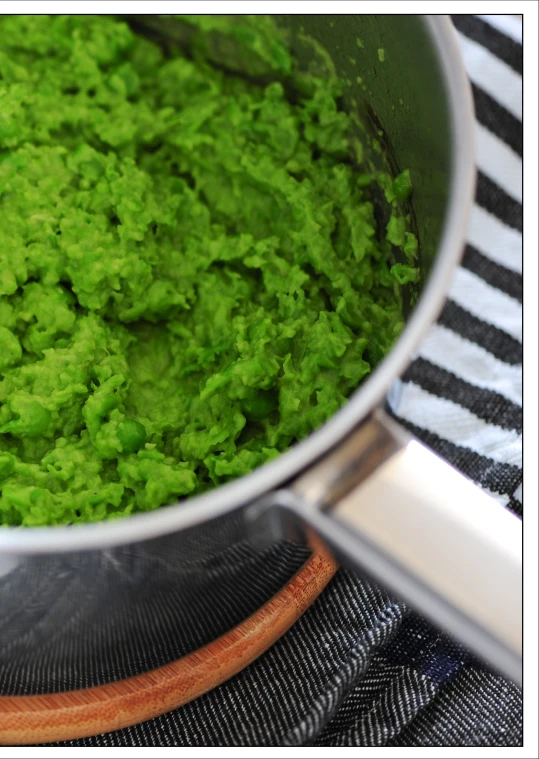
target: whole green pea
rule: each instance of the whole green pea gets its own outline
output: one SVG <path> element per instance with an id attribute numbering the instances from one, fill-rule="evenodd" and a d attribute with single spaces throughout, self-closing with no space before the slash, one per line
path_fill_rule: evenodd
<path id="1" fill-rule="evenodd" d="M 146 443 L 146 431 L 144 426 L 138 421 L 130 419 L 124 419 L 118 426 L 117 433 L 118 439 L 122 446 L 123 451 L 127 453 L 135 453 Z"/>

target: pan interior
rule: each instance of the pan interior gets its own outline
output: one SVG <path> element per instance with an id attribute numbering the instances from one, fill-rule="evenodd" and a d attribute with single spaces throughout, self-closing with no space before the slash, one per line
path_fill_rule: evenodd
<path id="1" fill-rule="evenodd" d="M 322 358 L 330 363 L 330 367 L 318 365 L 324 375 L 317 377 L 311 392 L 304 400 L 306 408 L 297 413 L 298 407 L 288 410 L 290 418 L 309 417 L 308 423 L 286 429 L 280 440 L 266 433 L 266 438 L 255 446 L 254 455 L 243 455 L 243 451 L 254 453 L 247 446 L 238 452 L 236 442 L 242 435 L 241 446 L 259 438 L 261 422 L 268 419 L 271 427 L 278 423 L 270 417 L 282 413 L 283 393 L 266 382 L 272 370 L 281 371 L 282 367 L 272 366 L 267 355 L 239 356 L 237 361 L 244 362 L 254 358 L 250 365 L 260 376 L 245 378 L 245 363 L 234 362 L 233 376 L 238 368 L 239 382 L 232 392 L 223 398 L 222 388 L 230 387 L 230 376 L 224 376 L 232 365 L 219 366 L 219 370 L 213 372 L 213 385 L 204 384 L 199 399 L 201 408 L 217 403 L 219 408 L 212 409 L 212 413 L 228 414 L 224 427 L 239 426 L 235 432 L 233 457 L 218 438 L 224 433 L 221 429 L 216 431 L 217 440 L 198 456 L 198 447 L 205 427 L 200 428 L 200 420 L 195 419 L 192 428 L 175 437 L 169 434 L 165 442 L 165 448 L 154 453 L 156 445 L 152 436 L 156 434 L 152 418 L 148 424 L 147 393 L 142 391 L 137 401 L 139 408 L 144 405 L 144 413 L 125 412 L 128 398 L 121 398 L 106 419 L 107 435 L 102 434 L 104 416 L 99 417 L 92 445 L 99 439 L 98 457 L 106 462 L 123 457 L 120 476 L 113 475 L 109 488 L 102 488 L 100 483 L 92 482 L 92 489 L 99 491 L 89 498 L 74 499 L 71 508 L 53 519 L 52 523 L 85 521 L 118 516 L 138 510 L 147 510 L 193 492 L 200 492 L 245 473 L 273 457 L 302 438 L 329 418 L 365 375 L 383 356 L 391 342 L 374 350 L 367 344 L 365 357 L 357 350 L 345 369 L 346 386 L 341 388 L 337 395 L 328 391 L 335 379 L 334 371 L 345 351 L 351 352 L 364 338 L 360 332 L 355 332 L 354 316 L 348 314 L 344 324 L 345 333 L 340 335 L 342 344 L 336 346 L 336 355 Z M 413 261 L 427 273 L 430 259 L 428 251 L 436 247 L 436 234 L 432 233 L 429 213 L 418 212 L 425 197 L 425 188 L 422 184 L 418 155 L 404 149 L 412 135 L 406 133 L 407 118 L 394 116 L 400 106 L 405 114 L 408 108 L 405 93 L 396 100 L 394 91 L 386 91 L 386 81 L 392 78 L 392 67 L 387 66 L 395 53 L 389 54 L 393 41 L 385 48 L 377 41 L 385 38 L 380 29 L 369 28 L 369 24 L 379 24 L 378 17 L 362 17 L 362 34 L 345 41 L 342 28 L 335 30 L 340 21 L 338 17 L 293 17 L 279 18 L 278 23 L 289 30 L 288 43 L 300 64 L 299 71 L 304 77 L 281 76 L 284 95 L 281 100 L 292 106 L 306 97 L 312 97 L 311 93 L 302 91 L 302 86 L 310 86 L 317 81 L 328 81 L 337 73 L 344 84 L 333 94 L 334 101 L 342 111 L 352 115 L 348 125 L 354 134 L 349 143 L 356 148 L 354 152 L 338 157 L 333 147 L 328 148 L 334 162 L 345 168 L 341 171 L 375 176 L 375 180 L 369 183 L 368 201 L 374 200 L 374 223 L 376 244 L 384 246 L 384 264 L 388 270 L 395 266 L 407 267 L 410 262 L 406 256 L 404 241 L 400 244 L 388 239 L 387 231 L 394 210 L 387 198 L 387 192 L 394 192 L 393 181 L 406 169 L 410 169 L 414 187 L 412 200 L 403 197 L 399 205 L 399 214 L 396 219 L 405 219 L 408 233 L 420 238 L 422 260 Z M 161 369 L 159 358 L 167 353 L 168 344 L 161 349 L 161 342 L 170 340 L 170 333 L 174 334 L 167 324 L 166 336 L 156 325 L 160 320 L 159 307 L 146 319 L 144 314 L 137 314 L 138 305 L 134 303 L 120 313 L 120 322 L 129 325 L 129 337 L 125 337 L 126 345 L 134 337 L 131 363 L 136 362 L 138 374 L 146 375 L 149 367 Z M 269 82 L 275 73 L 268 78 L 267 72 L 247 58 L 233 72 L 236 49 L 227 46 L 231 39 L 219 29 L 215 31 L 203 29 L 206 41 L 210 38 L 211 62 L 222 68 L 228 68 L 227 76 L 234 77 L 246 88 L 264 87 L 268 90 L 272 86 Z M 332 277 L 320 269 L 308 258 L 302 274 L 308 276 L 309 285 L 316 297 L 315 310 L 327 315 L 308 326 L 320 330 L 318 343 L 335 339 L 340 328 L 339 303 L 332 300 L 325 283 Z M 58 514 L 59 490 L 51 493 L 55 509 L 48 509 L 50 499 L 44 492 L 50 489 L 39 482 L 23 482 L 28 503 L 23 502 L 22 523 L 30 526 L 50 522 L 50 513 Z M 8 438 L 7 449 L 5 442 L 3 454 L 7 459 L 20 453 L 20 441 L 24 436 L 24 423 L 20 403 L 14 404 L 13 398 L 8 400 L 9 412 L 0 431 Z M 61 444 L 62 452 L 45 450 L 38 452 L 50 476 L 63 481 L 67 475 L 66 456 L 66 444 Z M 393 294 L 406 317 L 411 311 L 416 298 L 421 280 L 414 279 L 403 283 L 392 283 Z M 196 43 L 191 20 L 172 27 L 168 22 L 165 46 L 170 49 L 183 42 L 181 29 L 191 29 L 187 44 Z M 4 501 L 8 500 L 8 514 L 13 514 L 21 500 L 20 481 L 10 479 L 4 488 Z M 59 287 L 65 289 L 67 300 L 72 294 L 78 301 L 76 306 L 83 309 L 93 307 L 86 302 L 81 302 L 73 282 L 60 281 Z M 235 272 L 234 280 L 241 287 L 251 277 L 255 286 L 258 273 L 241 270 Z M 99 317 L 114 318 L 119 315 L 119 311 L 99 303 Z M 304 344 L 299 356 L 291 355 L 290 364 L 296 359 L 295 373 L 300 372 L 305 356 L 305 349 L 312 347 Z M 215 261 L 217 270 L 229 272 L 233 267 L 227 257 L 223 258 L 221 250 L 221 258 Z M 213 290 L 230 288 L 233 283 L 217 278 L 212 283 Z M 162 405 L 171 406 L 170 395 L 164 385 L 161 389 Z M 267 335 L 253 335 L 254 325 L 249 325 L 250 331 L 246 338 L 247 342 L 260 338 L 263 342 Z M 144 498 L 137 500 L 136 486 L 143 481 Z M 268 252 L 259 250 L 251 251 L 246 249 L 251 260 Z M 296 402 L 300 387 L 294 387 L 287 400 Z M 161 27 L 147 30 L 149 36 L 156 37 L 164 32 Z M 206 197 L 212 192 L 222 198 L 227 196 L 218 186 L 217 191 L 206 188 Z M 321 128 L 320 119 L 323 114 L 319 111 L 310 127 Z M 110 386 L 113 397 L 120 395 L 121 383 L 113 387 L 114 381 Z M 392 324 L 395 339 L 403 325 L 394 320 Z M 148 154 L 156 154 L 160 149 L 160 145 L 149 144 Z M 389 184 L 383 182 L 377 173 L 388 170 Z M 322 155 L 317 158 L 324 158 L 324 147 L 314 138 L 313 143 Z M 106 385 L 113 377 L 97 377 L 99 386 Z M 206 470 L 200 483 L 197 468 L 203 464 Z M 287 269 L 286 274 L 279 273 L 281 280 L 296 276 Z M 179 295 L 176 291 L 172 294 L 164 293 L 172 303 Z M 229 414 L 229 406 L 239 400 L 239 407 Z M 401 124 L 399 131 L 393 128 L 390 117 Z M 347 235 L 353 227 L 353 217 L 350 213 Z M 237 251 L 238 240 L 236 231 L 235 248 L 230 257 Z M 6 373 L 8 381 L 13 370 L 9 368 Z M 38 346 L 39 352 L 52 346 Z M 154 399 L 157 394 L 154 387 L 150 394 Z M 181 366 L 181 372 L 187 371 L 190 366 Z M 120 494 L 120 489 L 128 480 L 128 485 Z M 430 179 L 436 176 L 436 171 L 430 171 Z M 174 337 L 181 337 L 181 326 Z M 287 354 L 282 351 L 280 357 L 284 361 Z M 189 177 L 180 177 L 189 185 Z M 169 430 L 162 429 L 157 434 L 168 433 Z M 315 235 L 311 240 L 311 246 L 317 241 Z M 108 494 L 105 499 L 101 496 L 106 489 Z M 214 353 L 220 346 L 214 342 Z M 178 465 L 179 453 L 184 457 Z M 341 41 L 333 46 L 332 39 Z M 330 201 L 326 196 L 320 195 L 323 200 Z M 127 227 L 126 223 L 119 223 L 120 227 Z M 224 323 L 227 318 L 227 311 L 223 316 Z M 48 422 L 44 412 L 43 423 Z M 22 461 L 31 466 L 34 462 Z M 376 60 L 371 58 L 376 50 Z M 120 335 L 117 339 L 121 342 L 124 338 Z M 140 345 L 144 346 L 144 350 L 138 351 Z M 61 235 L 67 231 L 60 228 Z M 26 345 L 30 339 L 25 335 Z M 141 22 L 133 20 L 135 26 Z M 220 395 L 219 403 L 214 400 Z M 196 465 L 193 458 L 201 463 Z M 107 462 L 105 468 L 111 468 Z M 111 350 L 107 343 L 106 350 Z M 222 215 L 227 213 L 220 209 Z M 111 445 L 114 450 L 111 456 Z M 88 427 L 90 438 L 92 433 Z"/>

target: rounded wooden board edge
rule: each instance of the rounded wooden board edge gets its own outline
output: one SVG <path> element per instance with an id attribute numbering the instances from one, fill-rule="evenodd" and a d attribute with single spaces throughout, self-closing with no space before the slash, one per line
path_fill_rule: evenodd
<path id="1" fill-rule="evenodd" d="M 202 648 L 157 669 L 126 679 L 95 687 L 52 694 L 24 696 L 0 696 L 0 745 L 9 746 L 35 744 L 77 739 L 110 732 L 149 720 L 183 705 L 220 685 L 242 670 L 268 649 L 299 619 L 327 585 L 337 570 L 337 564 L 330 554 L 316 541 L 312 555 L 284 587 L 265 604 L 239 625 Z"/>

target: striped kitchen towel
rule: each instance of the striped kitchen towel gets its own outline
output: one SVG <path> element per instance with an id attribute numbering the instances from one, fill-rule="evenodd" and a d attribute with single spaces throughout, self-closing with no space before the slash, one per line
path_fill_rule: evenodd
<path id="1" fill-rule="evenodd" d="M 465 252 L 450 289 L 448 302 L 436 326 L 432 328 L 401 384 L 396 414 L 407 427 L 502 503 L 521 515 L 522 449 L 522 54 L 520 21 L 513 17 L 491 16 L 478 17 L 458 15 L 453 17 L 475 98 L 478 183 Z"/>
<path id="2" fill-rule="evenodd" d="M 445 309 L 419 350 L 419 354 L 405 375 L 399 390 L 396 414 L 405 425 L 503 504 L 521 515 L 522 447 L 522 67 L 521 22 L 513 17 L 490 16 L 478 17 L 460 15 L 453 17 L 475 98 L 478 184 L 463 260 L 454 277 Z"/>
<path id="3" fill-rule="evenodd" d="M 474 660 L 468 654 L 404 606 L 366 582 L 341 570 L 322 596 L 275 646 L 231 681 L 178 710 L 132 728 L 67 744 L 85 746 L 302 746 L 518 746 L 522 739 L 521 691 Z M 394 411 L 403 424 L 502 503 L 520 515 L 522 509 L 522 43 L 520 22 L 512 16 L 454 16 L 475 99 L 479 180 L 465 254 L 453 282 L 446 307 L 401 382 Z"/>

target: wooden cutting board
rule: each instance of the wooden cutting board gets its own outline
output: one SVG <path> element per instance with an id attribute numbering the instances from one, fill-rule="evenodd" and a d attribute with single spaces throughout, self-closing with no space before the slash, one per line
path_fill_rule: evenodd
<path id="1" fill-rule="evenodd" d="M 0 696 L 0 745 L 24 745 L 69 740 L 110 732 L 148 720 L 179 707 L 220 685 L 246 667 L 276 642 L 302 615 L 320 594 L 336 572 L 337 563 L 320 544 L 313 544 L 313 554 L 287 584 L 262 607 L 238 626 L 199 650 L 159 668 L 128 679 L 90 688 L 52 694 L 25 696 Z"/>

